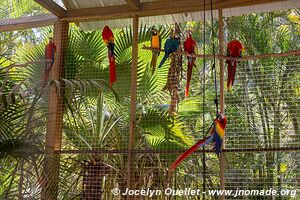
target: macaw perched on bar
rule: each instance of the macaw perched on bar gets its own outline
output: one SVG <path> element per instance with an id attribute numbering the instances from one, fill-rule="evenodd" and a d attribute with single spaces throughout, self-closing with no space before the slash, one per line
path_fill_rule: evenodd
<path id="1" fill-rule="evenodd" d="M 179 157 L 177 159 L 171 166 L 169 169 L 169 172 L 173 171 L 177 166 L 179 164 L 188 156 L 199 148 L 211 143 L 213 143 L 213 148 L 216 154 L 219 156 L 221 152 L 222 148 L 223 140 L 225 133 L 225 129 L 227 122 L 226 116 L 222 114 L 218 114 L 217 118 L 214 121 L 212 125 L 209 130 L 210 133 L 211 131 L 211 135 L 199 141 L 194 145 L 191 147 Z"/>
<path id="2" fill-rule="evenodd" d="M 102 33 L 102 38 L 108 49 L 109 66 L 110 68 L 110 77 L 109 84 L 111 88 L 113 84 L 116 80 L 116 65 L 115 61 L 114 46 L 115 46 L 114 41 L 114 37 L 113 33 L 109 27 L 107 26 L 105 26 Z"/>
<path id="3" fill-rule="evenodd" d="M 165 54 L 158 67 L 159 68 L 161 68 L 164 63 L 169 57 L 173 52 L 177 51 L 177 50 L 180 45 L 180 38 L 178 34 L 173 34 L 173 33 L 169 36 L 171 37 L 167 39 L 165 43 L 164 48 Z"/>
<path id="4" fill-rule="evenodd" d="M 188 62 L 187 79 L 185 94 L 185 97 L 187 97 L 189 92 L 190 81 L 191 79 L 193 67 L 195 66 L 195 62 L 196 58 L 188 55 L 187 58 L 188 58 Z M 188 36 L 184 43 L 184 51 L 188 54 L 194 54 L 195 52 L 196 44 L 195 40 L 192 39 L 191 31 L 189 31 L 188 34 Z"/>
<path id="5" fill-rule="evenodd" d="M 242 57 L 242 53 L 244 49 L 243 45 L 237 40 L 233 40 L 227 44 L 227 56 L 229 56 L 233 58 L 240 58 Z M 231 89 L 233 85 L 235 77 L 236 70 L 238 61 L 235 59 L 233 60 L 226 60 L 226 62 L 228 65 L 228 76 L 227 85 L 228 91 L 231 91 Z"/>
<path id="6" fill-rule="evenodd" d="M 49 37 L 49 41 L 45 48 L 45 60 L 44 75 L 43 79 L 44 83 L 48 80 L 50 72 L 52 68 L 54 61 L 55 54 L 56 50 L 56 46 L 55 45 L 52 37 Z"/>
<path id="7" fill-rule="evenodd" d="M 161 37 L 157 29 L 154 28 L 150 31 L 152 32 L 151 41 L 151 47 L 158 50 L 161 48 Z M 160 55 L 160 51 L 153 50 L 152 53 L 151 68 L 152 66 L 152 75 L 155 72 L 157 61 L 158 56 Z"/>

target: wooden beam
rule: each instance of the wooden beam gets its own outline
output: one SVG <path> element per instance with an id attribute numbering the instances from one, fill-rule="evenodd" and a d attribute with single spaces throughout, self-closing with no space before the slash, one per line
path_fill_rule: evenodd
<path id="1" fill-rule="evenodd" d="M 223 16 L 221 0 L 219 0 L 218 16 L 219 30 L 219 51 L 222 56 L 225 52 L 224 47 L 224 29 Z M 220 69 L 220 112 L 224 114 L 225 114 L 225 104 L 224 85 L 224 60 L 220 59 L 219 63 Z M 219 161 L 220 173 L 219 171 L 220 183 L 220 190 L 225 190 L 225 172 L 226 168 L 225 157 L 225 153 L 222 151 L 220 155 Z M 225 133 L 224 136 L 222 145 L 222 149 L 225 149 Z M 221 200 L 225 200 L 225 196 L 223 193 L 220 197 Z"/>
<path id="2" fill-rule="evenodd" d="M 47 129 L 45 143 L 45 153 L 43 173 L 42 186 L 42 199 L 47 199 L 55 200 L 57 199 L 58 191 L 59 172 L 60 164 L 60 155 L 54 152 L 61 149 L 61 143 L 63 124 L 63 116 L 64 108 L 62 86 L 60 92 L 53 84 L 50 89 L 49 95 L 48 108 L 48 116 Z M 54 28 L 54 42 L 57 48 L 53 65 L 50 76 L 52 80 L 59 80 L 63 77 L 63 73 L 64 57 L 67 46 L 68 36 L 68 30 L 69 24 L 66 22 L 62 22 L 60 21 L 55 23 Z"/>
<path id="3" fill-rule="evenodd" d="M 136 14 L 133 18 L 133 28 L 132 49 L 132 59 L 131 80 L 131 93 L 130 91 L 131 97 L 130 118 L 130 123 L 129 138 L 128 151 L 129 149 L 128 158 L 128 164 L 127 183 L 127 187 L 131 189 L 133 189 L 135 183 L 134 156 L 131 151 L 135 150 L 135 141 L 136 119 L 136 109 L 137 101 L 136 103 L 137 95 L 137 76 L 138 54 L 138 40 L 139 20 Z M 129 194 L 127 199 L 131 199 Z"/>
<path id="4" fill-rule="evenodd" d="M 68 17 L 64 18 L 62 18 L 62 20 L 66 20 L 70 22 L 83 21 L 107 20 L 112 19 L 118 19 L 131 18 L 134 12 L 131 7 L 127 4 L 125 5 L 121 5 L 111 6 L 92 8 L 88 8 L 76 9 L 68 10 Z"/>
<path id="5" fill-rule="evenodd" d="M 169 0 L 167 1 L 158 1 L 141 3 L 140 9 L 136 11 L 133 11 L 131 6 L 127 4 L 125 5 L 107 6 L 103 7 L 91 8 L 76 9 L 68 11 L 68 17 L 64 17 L 63 20 L 67 20 L 71 22 L 78 21 L 88 21 L 116 19 L 131 18 L 133 14 L 135 14 L 140 17 L 154 16 L 171 14 L 191 12 L 203 11 L 204 9 L 203 2 L 198 0 Z M 222 9 L 227 8 L 231 8 L 238 7 L 255 5 L 288 1 L 286 0 L 242 0 L 242 4 L 240 0 L 222 0 Z M 207 2 L 205 10 L 210 10 L 210 1 L 206 0 Z M 218 9 L 218 2 L 214 1 L 213 4 L 213 9 Z"/>
<path id="6" fill-rule="evenodd" d="M 136 11 L 141 9 L 141 5 L 140 0 L 125 0 L 130 7 L 134 10 Z"/>
<path id="7" fill-rule="evenodd" d="M 67 11 L 52 0 L 33 0 L 42 6 L 50 12 L 60 18 L 67 17 Z"/>
<path id="8" fill-rule="evenodd" d="M 127 18 L 131 18 L 134 13 L 141 17 L 169 14 L 189 12 L 198 11 L 203 11 L 203 5 L 200 1 L 196 0 L 186 0 L 188 1 L 177 0 L 171 1 L 167 0 L 165 1 L 151 2 L 145 3 L 141 3 L 141 9 L 137 11 L 133 11 L 131 5 L 105 6 L 107 7 L 91 8 L 80 9 L 70 10 L 62 10 L 64 16 L 66 12 L 67 14 L 62 19 L 72 22 L 85 21 L 101 20 L 118 19 Z M 21 30 L 31 28 L 49 26 L 55 24 L 53 23 L 59 19 L 55 15 L 49 14 L 40 14 L 42 15 L 31 16 L 14 19 L 4 19 L 0 20 L 0 32 L 8 31 Z M 287 0 L 245 0 L 242 5 L 239 5 L 240 1 L 234 0 L 227 0 L 222 2 L 222 8 L 231 8 L 241 6 L 245 6 L 255 5 L 276 2 L 285 1 Z M 214 2 L 213 8 L 217 8 Z M 59 5 L 58 9 L 62 9 Z M 206 10 L 210 9 L 206 6 Z M 43 1 L 49 2 L 45 0 L 38 0 Z"/>
<path id="9" fill-rule="evenodd" d="M 296 146 L 298 147 L 280 147 L 258 148 L 228 148 L 223 150 L 224 153 L 247 153 L 266 152 L 274 152 L 278 151 L 287 152 L 291 151 L 295 152 L 296 151 L 300 151 L 300 146 Z M 108 154 L 128 154 L 129 152 L 128 150 L 107 150 L 103 149 L 101 150 L 64 150 L 56 151 L 56 154 Z M 186 150 L 173 149 L 165 150 L 164 150 L 142 149 L 144 150 L 135 149 L 137 150 L 133 150 L 129 151 L 133 154 L 159 154 L 164 155 L 183 154 Z M 215 154 L 215 151 L 212 149 L 205 149 L 204 151 L 206 153 L 210 153 Z M 199 153 L 203 153 L 203 149 L 198 149 L 195 153 L 195 154 Z M 42 154 L 45 152 L 38 152 L 38 154 Z"/>
<path id="10" fill-rule="evenodd" d="M 69 9 L 70 11 L 71 9 L 71 8 L 69 0 L 62 0 L 62 1 L 64 5 L 68 12 Z"/>
<path id="11" fill-rule="evenodd" d="M 22 17 L 14 19 L 1 19 L 0 22 L 0 32 L 11 31 L 22 30 L 30 28 L 42 27 L 46 26 L 50 26 L 54 24 L 58 19 L 55 15 L 48 13 L 50 14 L 41 14 L 39 15 Z"/>

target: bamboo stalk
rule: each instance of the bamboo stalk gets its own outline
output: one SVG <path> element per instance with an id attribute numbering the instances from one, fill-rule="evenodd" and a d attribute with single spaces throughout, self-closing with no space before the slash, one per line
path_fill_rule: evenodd
<path id="1" fill-rule="evenodd" d="M 241 58 L 235 58 L 222 55 L 224 54 L 224 47 L 223 49 L 223 53 L 216 55 L 215 56 L 216 59 L 225 60 L 241 61 L 254 60 L 269 58 L 275 58 L 291 56 L 300 56 L 300 50 L 295 50 L 282 53 L 275 53 L 267 54 L 253 55 L 245 56 Z M 191 57 L 202 58 L 210 58 L 212 59 L 214 55 L 212 54 L 190 54 L 183 52 L 177 51 L 173 54 L 183 55 Z M 142 49 L 147 50 L 155 51 L 164 52 L 164 49 L 157 49 L 145 46 L 143 46 Z"/>

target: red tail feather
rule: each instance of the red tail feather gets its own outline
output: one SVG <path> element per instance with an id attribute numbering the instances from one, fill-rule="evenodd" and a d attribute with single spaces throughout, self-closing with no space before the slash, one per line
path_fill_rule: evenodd
<path id="1" fill-rule="evenodd" d="M 233 74 L 232 73 L 233 69 L 232 62 L 230 59 L 227 63 L 228 65 L 228 69 L 226 70 L 228 70 L 227 85 L 228 91 L 232 90 L 231 89 L 232 83 L 232 78 Z"/>
<path id="2" fill-rule="evenodd" d="M 206 142 L 206 140 L 210 137 L 203 139 L 199 141 L 193 146 L 191 147 L 178 158 L 172 165 L 169 169 L 169 172 L 173 171 L 177 166 L 180 162 L 181 162 L 192 153 L 197 150 L 202 143 Z"/>
<path id="3" fill-rule="evenodd" d="M 188 64 L 187 79 L 185 94 L 185 97 L 187 97 L 189 92 L 190 83 L 192 74 L 193 66 L 194 66 L 194 62 L 193 58 L 187 58 L 189 59 Z M 189 60 L 192 59 L 191 61 Z"/>
<path id="4" fill-rule="evenodd" d="M 228 64 L 228 78 L 227 83 L 228 91 L 231 91 L 231 87 L 232 87 L 234 82 L 236 70 L 237 65 L 237 61 L 234 61 L 233 65 L 232 66 L 232 61 L 229 61 Z"/>
<path id="5" fill-rule="evenodd" d="M 236 71 L 237 65 L 237 61 L 234 61 L 234 63 L 232 71 L 232 81 L 231 86 L 233 86 L 235 78 Z"/>
<path id="6" fill-rule="evenodd" d="M 110 74 L 110 78 L 109 82 L 111 88 L 113 84 L 116 80 L 116 65 L 114 56 L 109 53 L 109 58 Z"/>

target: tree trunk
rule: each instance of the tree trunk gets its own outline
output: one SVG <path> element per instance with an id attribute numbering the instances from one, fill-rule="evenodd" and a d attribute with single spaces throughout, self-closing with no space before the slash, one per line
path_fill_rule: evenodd
<path id="1" fill-rule="evenodd" d="M 23 164 L 24 166 L 24 161 L 23 158 L 20 162 L 20 172 L 21 170 L 20 175 L 18 190 L 18 198 L 19 200 L 23 200 L 23 196 L 22 192 L 23 194 L 22 190 L 24 179 L 24 168 Z"/>
<path id="2" fill-rule="evenodd" d="M 103 164 L 102 160 L 93 156 L 90 161 L 87 162 L 83 167 L 83 173 L 82 194 L 82 198 L 85 200 L 101 200 L 102 198 L 102 185 L 103 177 L 107 174 L 109 173 L 110 168 L 104 164 Z"/>
<path id="3" fill-rule="evenodd" d="M 280 111 L 280 107 L 279 102 L 278 104 L 274 110 L 274 146 L 276 147 L 280 147 L 280 128 L 281 124 Z M 277 190 L 281 190 L 282 184 L 281 178 L 280 161 L 280 152 L 276 152 L 276 162 L 277 180 Z M 281 196 L 277 196 L 279 197 L 277 198 L 281 200 L 282 198 Z"/>

